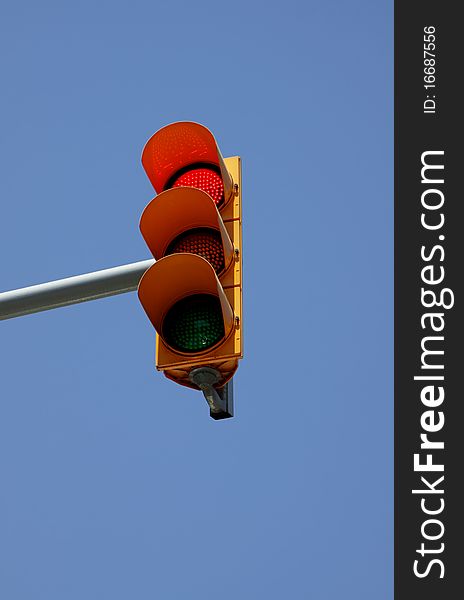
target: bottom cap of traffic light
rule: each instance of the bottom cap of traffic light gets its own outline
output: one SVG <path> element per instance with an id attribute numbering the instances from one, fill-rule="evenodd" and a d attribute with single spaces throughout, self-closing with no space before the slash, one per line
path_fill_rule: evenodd
<path id="1" fill-rule="evenodd" d="M 232 417 L 234 416 L 233 397 L 233 379 L 231 379 L 221 388 L 214 387 L 221 379 L 220 373 L 215 369 L 208 367 L 198 367 L 190 372 L 189 378 L 202 392 L 210 408 L 210 416 L 215 420 L 220 420 Z"/>
<path id="2" fill-rule="evenodd" d="M 167 377 L 183 385 L 198 389 L 189 376 L 193 368 L 204 366 L 212 367 L 220 373 L 218 385 L 223 386 L 233 375 L 237 369 L 240 356 L 240 339 L 239 322 L 235 316 L 230 303 L 213 268 L 209 262 L 196 254 L 178 253 L 166 256 L 155 263 L 143 276 L 139 284 L 138 294 L 143 307 L 158 334 L 157 339 L 157 368 L 165 373 Z"/>

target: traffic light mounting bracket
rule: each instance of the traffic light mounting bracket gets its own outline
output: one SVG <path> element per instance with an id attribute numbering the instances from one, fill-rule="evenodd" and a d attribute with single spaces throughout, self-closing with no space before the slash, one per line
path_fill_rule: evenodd
<path id="1" fill-rule="evenodd" d="M 190 381 L 200 388 L 210 408 L 210 417 L 216 420 L 220 420 L 233 417 L 233 379 L 229 380 L 222 388 L 216 388 L 213 386 L 220 381 L 221 377 L 220 372 L 213 368 L 207 367 L 199 367 L 190 372 L 189 377 Z"/>

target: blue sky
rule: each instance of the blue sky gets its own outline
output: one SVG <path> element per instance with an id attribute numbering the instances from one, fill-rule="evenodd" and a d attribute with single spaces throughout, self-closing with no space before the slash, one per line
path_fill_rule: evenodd
<path id="1" fill-rule="evenodd" d="M 149 258 L 149 254 L 138 229 L 139 216 L 154 193 L 139 161 L 144 142 L 161 126 L 177 120 L 198 120 L 213 131 L 225 156 L 239 154 L 243 161 L 245 356 L 235 378 L 236 418 L 214 423 L 200 394 L 173 384 L 153 369 L 154 333 L 134 293 L 0 323 L 0 596 L 9 600 L 235 599 L 385 600 L 393 597 L 393 510 L 393 270 L 393 7 L 391 2 L 345 1 L 267 2 L 55 2 L 0 4 L 1 133 L 0 140 L 0 291 Z"/>

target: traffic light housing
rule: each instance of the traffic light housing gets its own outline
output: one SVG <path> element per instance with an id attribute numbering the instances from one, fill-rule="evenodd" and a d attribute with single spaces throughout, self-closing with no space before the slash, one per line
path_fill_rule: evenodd
<path id="1" fill-rule="evenodd" d="M 146 206 L 139 223 L 142 235 L 157 262 L 143 275 L 139 285 L 138 294 L 143 307 L 156 331 L 156 367 L 170 379 L 182 385 L 196 389 L 202 388 L 204 372 L 214 373 L 212 386 L 220 391 L 232 378 L 243 355 L 242 290 L 242 239 L 241 170 L 239 157 L 223 158 L 212 133 L 204 126 L 191 122 L 177 122 L 162 128 L 149 139 L 142 153 L 142 164 L 158 195 Z"/>

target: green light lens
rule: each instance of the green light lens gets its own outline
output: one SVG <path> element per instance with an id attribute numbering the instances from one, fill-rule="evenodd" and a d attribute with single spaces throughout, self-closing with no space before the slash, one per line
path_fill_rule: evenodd
<path id="1" fill-rule="evenodd" d="M 178 302 L 168 311 L 163 324 L 163 336 L 167 343 L 175 349 L 185 352 L 196 352 L 210 348 L 223 338 L 225 334 L 221 307 L 219 299 L 213 295 L 197 294 L 186 298 Z"/>

